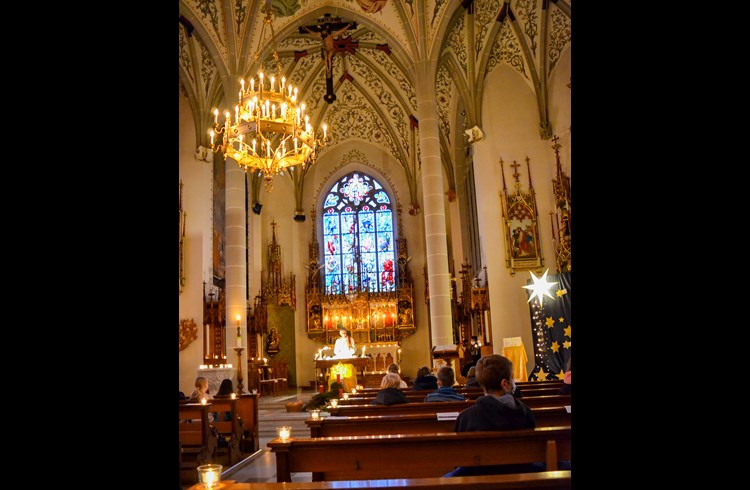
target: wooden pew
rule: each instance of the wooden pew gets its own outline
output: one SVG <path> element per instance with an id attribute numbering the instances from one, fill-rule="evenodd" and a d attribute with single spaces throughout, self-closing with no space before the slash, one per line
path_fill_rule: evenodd
<path id="1" fill-rule="evenodd" d="M 369 403 L 377 396 L 377 392 L 372 392 L 352 394 L 347 395 L 347 399 L 340 398 L 339 404 L 347 404 L 345 405 Z M 544 387 L 540 388 L 530 388 L 522 389 L 522 399 L 533 396 L 554 395 L 559 394 L 559 387 Z M 422 402 L 428 394 L 432 393 L 436 390 L 422 390 L 412 391 L 405 389 L 402 390 L 409 402 Z M 457 388 L 456 391 L 469 399 L 475 399 L 485 394 L 481 388 Z"/>
<path id="2" fill-rule="evenodd" d="M 243 430 L 248 432 L 248 435 L 243 438 L 241 442 L 241 449 L 243 453 L 253 453 L 259 451 L 259 439 L 258 400 L 259 394 L 245 393 L 239 396 L 240 402 L 238 406 L 238 413 L 241 419 L 241 423 Z"/>
<path id="3" fill-rule="evenodd" d="M 450 490 L 463 490 L 467 488 L 474 490 L 530 490 L 534 489 L 553 490 L 571 490 L 571 479 L 570 470 L 540 472 L 499 475 L 490 475 L 444 478 L 422 478 L 330 481 L 320 482 L 291 482 L 277 483 L 271 482 L 249 483 L 238 483 L 232 480 L 221 481 L 221 490 L 321 490 L 363 488 L 374 490 L 384 490 L 398 488 L 408 488 Z M 202 483 L 192 486 L 187 490 L 203 490 Z"/>
<path id="4" fill-rule="evenodd" d="M 445 420 L 438 420 L 436 414 L 432 413 L 420 414 L 379 415 L 367 416 L 337 417 L 325 417 L 315 420 L 309 418 L 304 421 L 310 430 L 310 437 L 322 437 L 345 436 L 391 434 L 411 434 L 449 432 L 453 432 L 455 428 L 455 419 Z M 532 410 L 537 427 L 571 426 L 571 414 L 562 406 L 557 407 L 540 407 Z"/>
<path id="5" fill-rule="evenodd" d="M 257 452 L 259 447 L 258 394 L 244 393 L 237 400 L 215 398 L 209 401 L 213 405 L 213 409 L 207 412 L 220 412 L 220 418 L 210 425 L 216 428 L 219 433 L 230 437 L 230 460 L 232 464 L 246 454 Z M 233 412 L 232 421 L 224 421 L 222 416 L 223 412 Z M 180 406 L 191 403 L 187 401 L 180 401 Z"/>
<path id="6" fill-rule="evenodd" d="M 211 400 L 212 412 L 218 412 L 218 419 L 211 424 L 215 427 L 219 434 L 228 438 L 227 443 L 227 452 L 229 467 L 240 461 L 241 457 L 240 441 L 243 439 L 244 435 L 240 422 L 238 412 L 239 399 L 223 398 L 215 398 Z M 224 421 L 224 412 L 230 412 L 231 416 L 230 421 Z"/>
<path id="7" fill-rule="evenodd" d="M 460 411 L 474 404 L 476 400 L 467 400 L 463 401 L 435 402 L 412 402 L 387 406 L 367 404 L 353 405 L 340 405 L 336 408 L 330 407 L 324 409 L 332 415 L 341 416 L 382 415 L 394 413 L 428 413 Z M 524 397 L 519 399 L 532 409 L 538 407 L 571 405 L 570 395 L 545 395 L 534 397 Z"/>
<path id="8" fill-rule="evenodd" d="M 213 411 L 210 403 L 203 405 L 199 403 L 180 403 L 179 408 L 179 427 L 180 465 L 181 469 L 190 469 L 209 462 L 213 461 L 218 441 L 216 436 L 210 429 L 208 419 L 208 411 Z"/>
<path id="9" fill-rule="evenodd" d="M 571 460 L 570 436 L 570 426 L 507 431 L 451 432 L 423 434 L 408 434 L 306 438 L 291 438 L 285 442 L 276 437 L 267 444 L 276 457 L 277 482 L 291 482 L 291 473 L 302 472 L 312 472 L 312 481 L 351 480 L 439 477 L 453 470 L 456 466 L 514 464 L 545 462 L 548 470 L 557 470 L 559 460 Z M 385 458 L 389 464 L 382 464 Z"/>

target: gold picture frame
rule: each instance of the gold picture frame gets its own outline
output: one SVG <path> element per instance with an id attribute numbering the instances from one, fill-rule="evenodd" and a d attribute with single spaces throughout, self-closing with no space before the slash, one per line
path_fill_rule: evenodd
<path id="1" fill-rule="evenodd" d="M 515 192 L 508 192 L 504 172 L 504 160 L 500 159 L 503 183 L 503 190 L 501 194 L 503 224 L 506 249 L 506 265 L 510 270 L 512 276 L 518 271 L 539 270 L 544 266 L 544 260 L 542 255 L 537 206 L 529 168 L 530 157 L 526 157 L 527 169 L 529 180 L 529 188 L 527 192 L 522 191 L 518 170 L 519 164 L 515 161 L 509 165 L 513 170 Z"/>

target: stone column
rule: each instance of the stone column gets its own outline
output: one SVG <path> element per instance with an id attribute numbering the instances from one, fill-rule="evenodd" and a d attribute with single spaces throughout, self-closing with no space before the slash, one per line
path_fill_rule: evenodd
<path id="1" fill-rule="evenodd" d="M 439 130 L 439 120 L 434 97 L 434 63 L 423 61 L 417 65 L 417 88 L 416 92 L 418 112 L 421 156 L 421 178 L 423 193 L 423 208 L 425 228 L 426 260 L 428 270 L 429 304 L 433 346 L 453 344 L 452 319 L 450 296 L 450 274 L 448 264 L 444 184 L 440 153 Z"/>
<path id="2" fill-rule="evenodd" d="M 247 274 L 246 253 L 246 203 L 245 172 L 233 159 L 226 159 L 226 187 L 225 248 L 226 321 L 226 342 L 228 362 L 235 365 L 237 360 L 234 347 L 246 347 L 247 305 L 246 278 Z M 238 314 L 240 318 L 240 343 L 237 342 L 237 318 Z M 237 381 L 233 380 L 236 389 Z"/>

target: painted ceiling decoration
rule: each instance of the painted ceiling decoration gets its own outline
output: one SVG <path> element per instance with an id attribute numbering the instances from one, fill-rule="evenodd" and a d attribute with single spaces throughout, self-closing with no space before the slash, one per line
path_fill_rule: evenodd
<path id="1" fill-rule="evenodd" d="M 419 167 L 419 142 L 415 69 L 425 57 L 437 63 L 434 84 L 442 148 L 451 148 L 461 136 L 465 125 L 481 124 L 481 103 L 485 78 L 501 65 L 509 66 L 538 98 L 542 138 L 551 136 L 547 115 L 547 83 L 565 49 L 570 45 L 570 0 L 270 0 L 280 68 L 289 82 L 300 88 L 299 99 L 306 102 L 313 126 L 328 121 L 330 142 L 321 152 L 320 157 L 346 141 L 367 141 L 387 151 L 404 169 L 412 194 L 416 192 Z M 265 68 L 276 68 L 268 32 L 262 34 L 263 16 L 260 10 L 269 0 L 180 0 L 179 58 L 181 91 L 187 94 L 196 122 L 196 136 L 200 145 L 207 146 L 213 108 L 226 109 L 235 102 L 240 79 L 254 76 L 262 60 Z M 335 101 L 326 104 L 326 68 L 321 34 L 300 32 L 300 26 L 313 26 L 327 15 L 353 25 L 333 40 L 336 46 L 331 69 Z M 454 165 L 455 152 L 447 151 L 445 166 Z M 304 174 L 294 177 L 296 185 L 304 185 Z"/>

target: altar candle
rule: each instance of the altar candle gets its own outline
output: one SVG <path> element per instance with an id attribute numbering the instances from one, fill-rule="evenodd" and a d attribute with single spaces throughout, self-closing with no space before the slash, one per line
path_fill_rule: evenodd
<path id="1" fill-rule="evenodd" d="M 240 96 L 241 96 L 245 89 L 244 87 L 245 85 L 244 77 L 242 80 L 241 78 L 241 89 Z"/>

